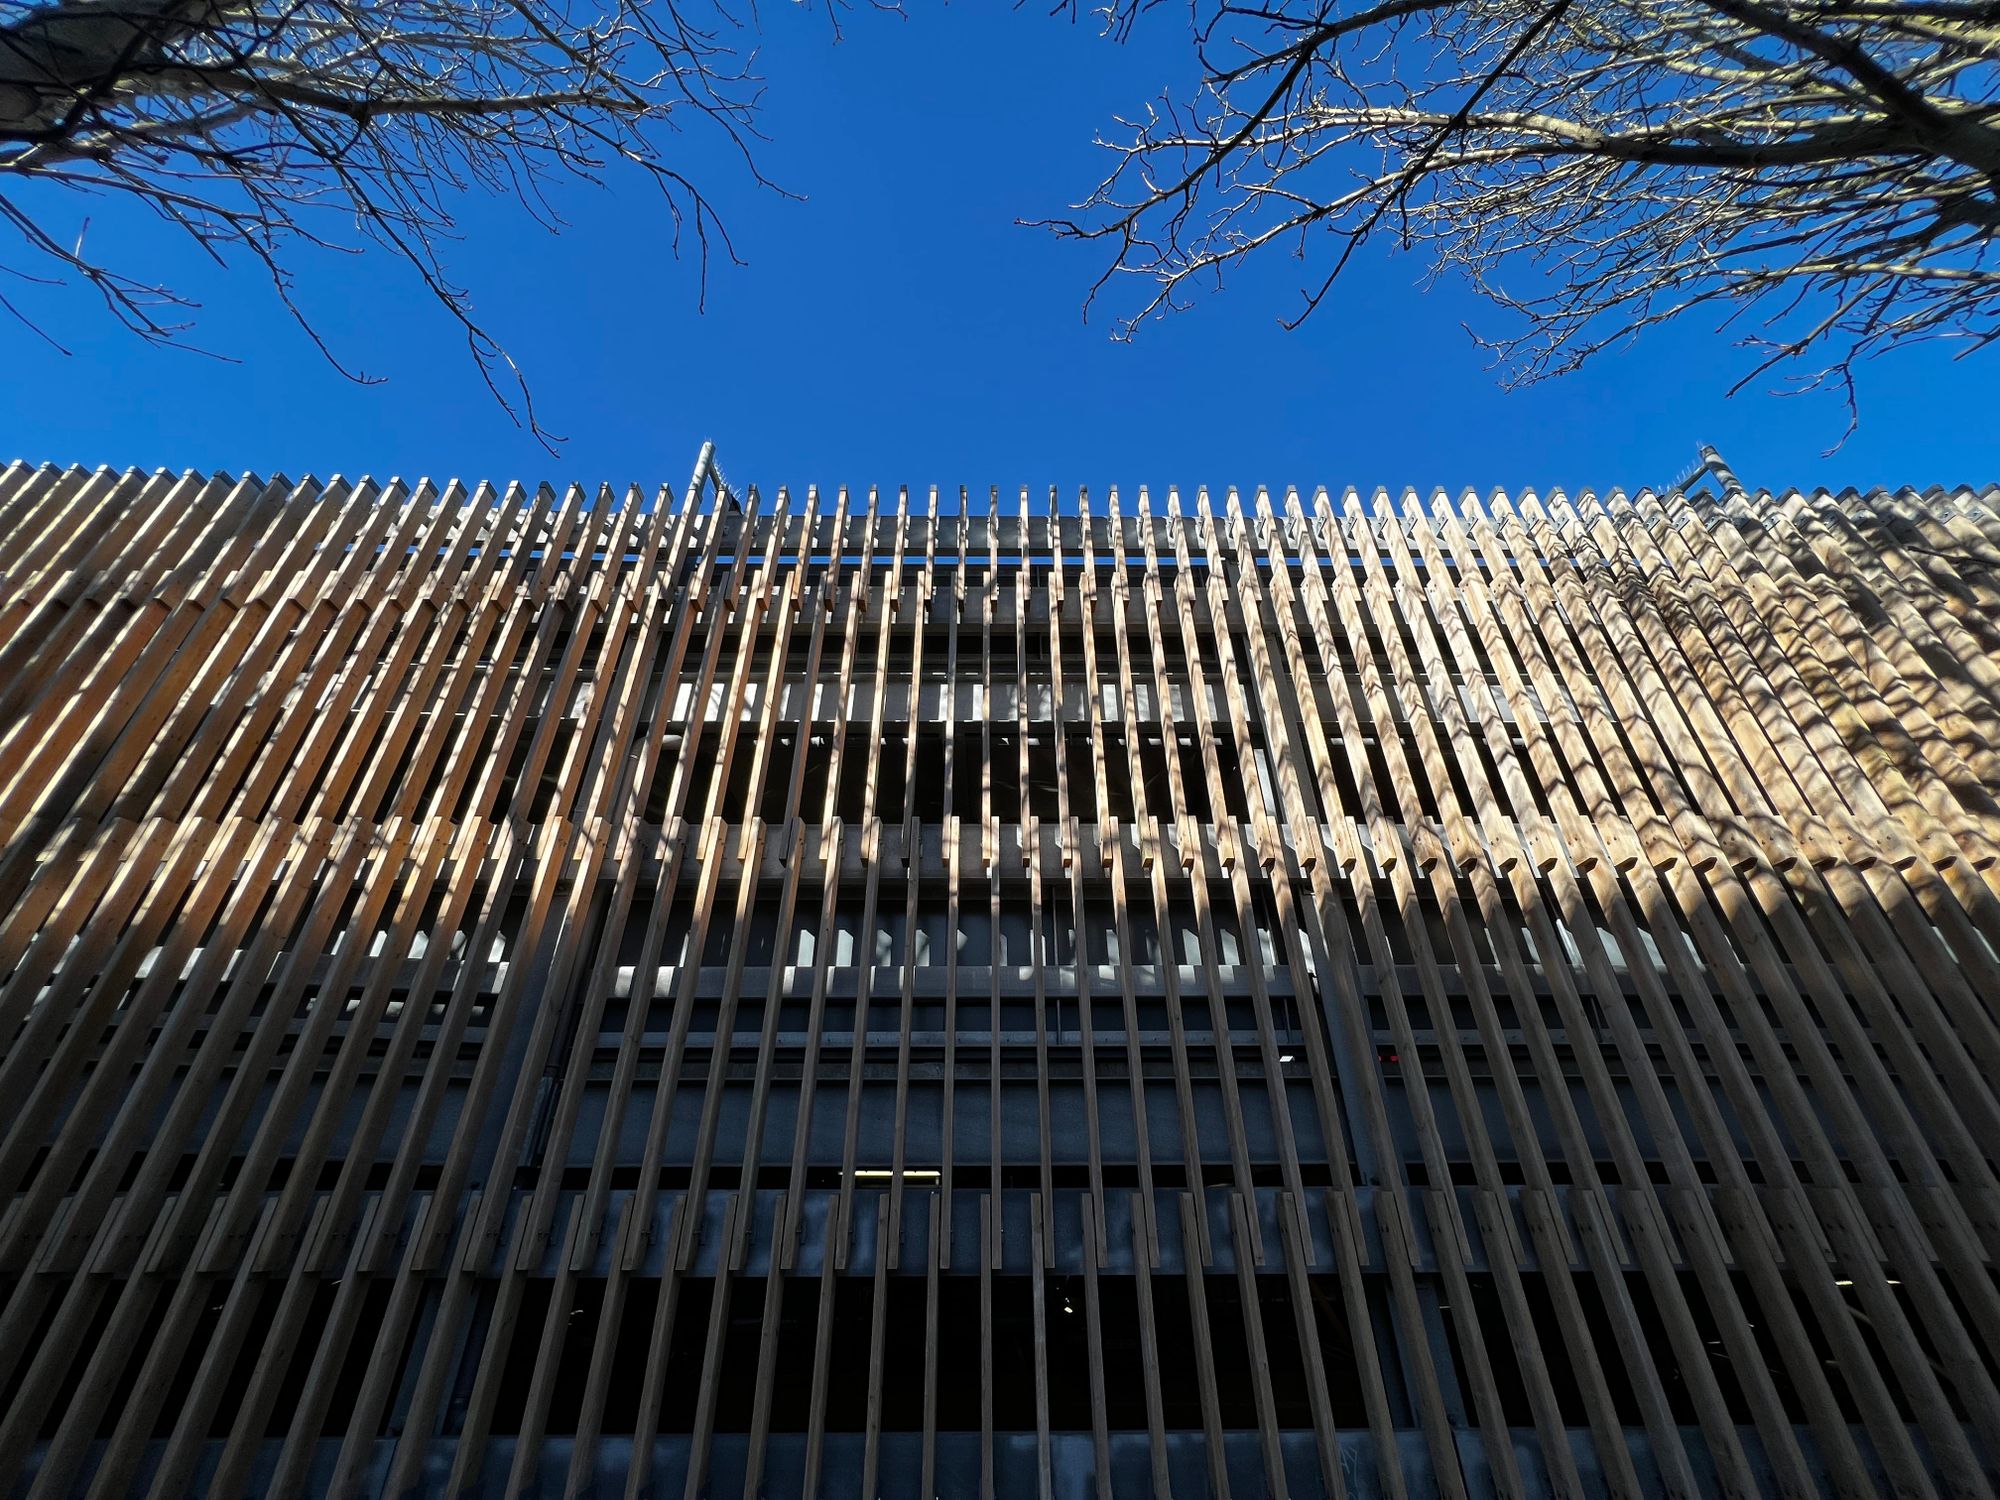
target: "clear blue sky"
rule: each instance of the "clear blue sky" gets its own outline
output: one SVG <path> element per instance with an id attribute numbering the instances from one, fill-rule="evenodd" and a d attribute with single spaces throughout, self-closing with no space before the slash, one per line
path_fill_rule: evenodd
<path id="1" fill-rule="evenodd" d="M 4 451 L 36 460 L 286 472 L 683 482 L 700 440 L 714 438 L 733 482 L 1032 485 L 1296 484 L 1486 487 L 1664 484 L 1712 442 L 1751 485 L 1935 483 L 2000 480 L 2000 351 L 1957 362 L 1940 346 L 1889 356 L 1866 370 L 1860 431 L 1828 459 L 1845 419 L 1836 401 L 1723 394 L 1745 364 L 1727 334 L 1685 321 L 1562 382 L 1505 392 L 1460 326 L 1483 308 L 1458 288 L 1420 289 L 1421 263 L 1369 251 L 1320 314 L 1295 333 L 1278 327 L 1308 273 L 1280 258 L 1126 345 L 1080 311 L 1102 253 L 1015 225 L 1080 197 L 1100 168 L 1092 134 L 1187 70 L 1175 8 L 1154 11 L 1137 42 L 1122 46 L 1031 4 L 1022 9 L 914 0 L 909 16 L 854 10 L 836 48 L 824 14 L 767 2 L 760 69 L 768 83 L 762 168 L 807 201 L 768 193 L 697 131 L 684 159 L 721 207 L 747 265 L 712 268 L 706 313 L 698 310 L 693 263 L 671 259 L 663 205 L 629 176 L 563 198 L 569 229 L 554 238 L 502 199 L 469 200 L 450 267 L 531 377 L 546 424 L 568 440 L 553 460 L 490 402 L 453 328 L 400 263 L 384 255 L 302 257 L 298 293 L 343 356 L 386 383 L 357 388 L 326 366 L 247 265 L 226 276 L 204 270 L 156 227 L 96 205 L 93 238 L 128 245 L 205 302 L 199 337 L 240 364 L 145 348 L 96 315 L 84 296 L 8 284 L 74 351 L 65 357 L 10 324 L 0 326 Z"/>

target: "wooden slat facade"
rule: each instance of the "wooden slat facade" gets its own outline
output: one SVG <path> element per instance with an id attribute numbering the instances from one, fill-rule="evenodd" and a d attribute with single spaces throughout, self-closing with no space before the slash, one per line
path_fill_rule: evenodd
<path id="1" fill-rule="evenodd" d="M 1748 494 L 1717 463 L 1691 492 L 1424 500 L 1268 494 L 734 493 L 705 451 L 687 488 L 650 494 L 7 468 L 0 480 L 0 1487 L 14 1495 L 1134 1497 L 1994 1496 L 2000 1449 L 2000 491 Z"/>

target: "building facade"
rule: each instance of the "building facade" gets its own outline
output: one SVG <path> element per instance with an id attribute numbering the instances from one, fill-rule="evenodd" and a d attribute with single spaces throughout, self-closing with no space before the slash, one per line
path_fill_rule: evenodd
<path id="1" fill-rule="evenodd" d="M 28 469 L 0 478 L 0 1488 L 25 1496 L 1569 1496 L 1993 1496 L 2000 1462 L 2000 492 L 1748 495 L 1718 464 L 1667 494 L 1376 501 L 1313 495 L 737 494 L 705 453 L 688 488 L 656 495 Z"/>

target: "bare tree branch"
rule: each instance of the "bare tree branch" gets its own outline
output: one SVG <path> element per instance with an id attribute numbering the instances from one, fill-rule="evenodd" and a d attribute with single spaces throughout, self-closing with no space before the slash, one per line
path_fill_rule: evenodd
<path id="1" fill-rule="evenodd" d="M 1403 0 L 1361 5 L 1334 0 L 1196 0 L 1191 29 L 1202 78 L 1190 97 L 1164 97 L 1106 140 L 1112 169 L 1071 215 L 1044 223 L 1064 236 L 1109 243 L 1112 255 L 1091 297 L 1131 278 L 1147 288 L 1118 317 L 1121 336 L 1220 282 L 1235 265 L 1281 243 L 1322 264 L 1301 316 L 1318 308 L 1358 247 L 1390 228 L 1399 247 L 1425 254 L 1435 275 L 1461 274 L 1502 310 L 1501 327 L 1480 337 L 1516 383 L 1563 372 L 1656 324 L 1707 310 L 1754 350 L 1750 380 L 1784 367 L 1806 371 L 1796 383 L 1852 393 L 1854 364 L 1900 344 L 1950 337 L 1975 350 L 2000 340 L 2000 4 L 1993 0 Z M 1107 0 L 1107 29 L 1130 28 L 1141 0 Z"/>
<path id="2" fill-rule="evenodd" d="M 750 164 L 758 83 L 731 44 L 738 23 L 712 0 L 49 0 L 0 0 L 0 224 L 14 231 L 26 261 L 92 288 L 124 326 L 152 343 L 185 343 L 193 306 L 157 278 L 102 262 L 81 238 L 66 245 L 44 223 L 47 187 L 142 204 L 221 262 L 247 253 L 330 360 L 346 371 L 294 300 L 290 268 L 301 245 L 352 250 L 373 242 L 405 260 L 460 326 L 488 387 L 546 443 L 520 374 L 448 273 L 442 253 L 455 233 L 454 199 L 474 187 L 516 198 L 550 228 L 560 227 L 547 192 L 561 178 L 597 180 L 615 168 L 645 175 L 661 192 L 676 232 L 691 231 L 703 280 L 711 248 L 735 253 L 708 197 L 663 154 L 668 135 L 694 123 L 715 130 Z"/>

